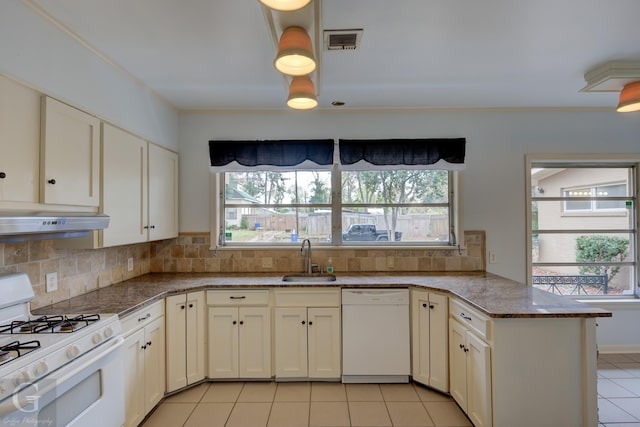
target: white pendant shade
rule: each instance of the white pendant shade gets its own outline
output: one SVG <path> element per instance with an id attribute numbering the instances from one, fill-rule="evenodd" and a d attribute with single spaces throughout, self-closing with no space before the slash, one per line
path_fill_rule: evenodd
<path id="1" fill-rule="evenodd" d="M 284 30 L 280 39 L 278 47 L 278 53 L 274 62 L 275 68 L 282 73 L 291 76 L 302 76 L 312 73 L 316 68 L 316 63 L 314 58 L 311 40 L 306 31 L 302 27 L 292 26 Z"/>
<path id="2" fill-rule="evenodd" d="M 261 3 L 270 8 L 274 10 L 283 11 L 294 11 L 302 8 L 309 4 L 311 0 L 260 0 Z"/>
<path id="3" fill-rule="evenodd" d="M 289 91 L 289 95 L 287 100 L 287 104 L 290 108 L 303 110 L 315 108 L 318 104 L 313 83 L 309 76 L 300 76 L 293 79 L 290 85 Z"/>

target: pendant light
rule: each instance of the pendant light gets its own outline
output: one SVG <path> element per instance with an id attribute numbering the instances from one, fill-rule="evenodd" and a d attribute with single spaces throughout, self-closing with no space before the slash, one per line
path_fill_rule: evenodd
<path id="1" fill-rule="evenodd" d="M 302 8 L 306 6 L 312 0 L 260 0 L 261 3 L 270 8 L 275 10 L 282 11 L 294 11 Z"/>
<path id="2" fill-rule="evenodd" d="M 279 42 L 277 55 L 274 61 L 275 68 L 282 73 L 291 76 L 300 76 L 309 74 L 316 69 L 316 63 L 314 58 L 312 45 L 310 37 L 302 27 L 296 26 L 291 26 L 284 30 Z"/>
<path id="3" fill-rule="evenodd" d="M 619 99 L 619 103 L 616 110 L 618 112 L 631 112 L 640 111 L 640 81 L 630 83 L 624 86 L 620 93 Z"/>
<path id="4" fill-rule="evenodd" d="M 292 79 L 289 90 L 289 95 L 287 100 L 287 104 L 290 108 L 303 110 L 315 108 L 318 104 L 315 92 L 315 87 L 310 77 L 306 76 L 299 76 Z"/>

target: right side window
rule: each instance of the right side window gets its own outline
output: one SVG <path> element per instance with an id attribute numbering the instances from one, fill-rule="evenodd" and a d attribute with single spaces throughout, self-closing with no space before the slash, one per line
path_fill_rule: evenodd
<path id="1" fill-rule="evenodd" d="M 592 295 L 629 296 L 637 293 L 637 213 L 636 164 L 560 162 L 534 162 L 530 162 L 530 215 L 529 244 L 531 250 L 529 262 L 531 283 L 538 288 L 561 295 Z"/>

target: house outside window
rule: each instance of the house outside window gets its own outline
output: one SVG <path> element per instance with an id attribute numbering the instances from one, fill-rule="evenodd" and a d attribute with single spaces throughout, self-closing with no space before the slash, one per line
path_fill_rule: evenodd
<path id="1" fill-rule="evenodd" d="M 638 293 L 637 222 L 637 163 L 619 160 L 596 160 L 592 158 L 573 160 L 547 158 L 538 160 L 528 157 L 527 162 L 529 172 L 528 181 L 530 191 L 527 195 L 529 209 L 528 216 L 528 251 L 529 281 L 534 287 L 558 294 L 567 295 L 629 296 Z"/>
<path id="2" fill-rule="evenodd" d="M 292 244 L 307 238 L 315 243 L 329 245 L 449 245 L 455 243 L 452 239 L 453 184 L 454 172 L 439 170 L 379 170 L 344 172 L 335 167 L 331 170 L 307 171 L 287 171 L 223 172 L 225 190 L 221 209 L 226 219 L 224 232 L 228 243 L 240 246 L 244 244 Z M 238 214 L 234 222 L 229 218 L 235 210 Z"/>

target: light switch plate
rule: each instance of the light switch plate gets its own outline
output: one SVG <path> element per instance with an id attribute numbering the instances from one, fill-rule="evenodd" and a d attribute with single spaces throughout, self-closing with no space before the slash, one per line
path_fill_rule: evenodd
<path id="1" fill-rule="evenodd" d="M 54 273 L 50 273 L 46 274 L 46 292 L 52 292 L 57 290 L 58 289 L 57 276 L 57 272 L 52 272 Z"/>
<path id="2" fill-rule="evenodd" d="M 128 260 L 127 267 L 129 272 L 133 271 L 134 266 L 133 262 L 133 258 L 131 256 Z"/>

